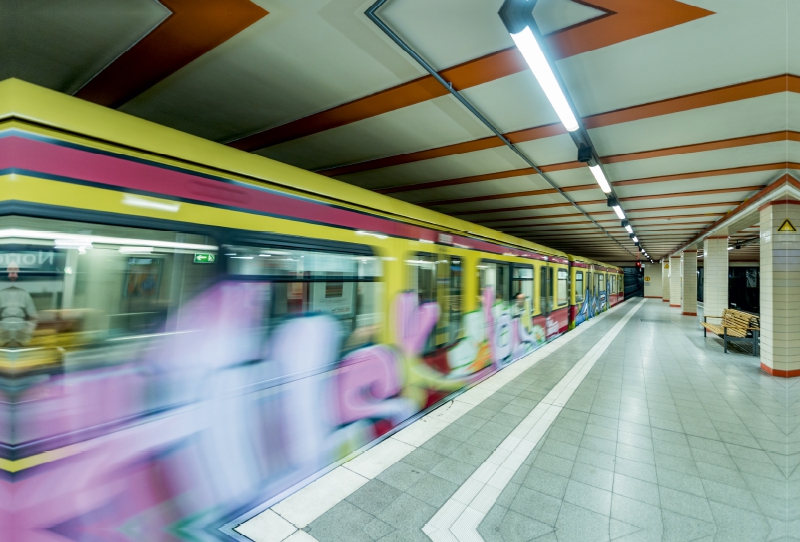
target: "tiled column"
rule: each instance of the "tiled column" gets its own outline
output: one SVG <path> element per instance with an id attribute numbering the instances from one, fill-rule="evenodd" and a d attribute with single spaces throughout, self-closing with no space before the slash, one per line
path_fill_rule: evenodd
<path id="1" fill-rule="evenodd" d="M 761 208 L 760 223 L 761 234 L 760 255 L 760 283 L 761 368 L 776 376 L 789 377 L 800 376 L 800 202 L 795 200 L 772 201 Z M 778 231 L 786 220 L 790 221 L 796 231 Z"/>
<path id="2" fill-rule="evenodd" d="M 681 274 L 680 270 L 681 258 L 679 253 L 670 257 L 669 263 L 670 265 L 670 284 L 669 288 L 670 294 L 670 307 L 681 307 Z"/>
<path id="3" fill-rule="evenodd" d="M 662 267 L 662 301 L 669 303 L 670 297 L 669 259 L 667 258 L 661 262 Z"/>
<path id="4" fill-rule="evenodd" d="M 683 315 L 697 316 L 697 250 L 684 250 L 681 255 L 683 279 L 682 284 L 681 309 Z"/>
<path id="5" fill-rule="evenodd" d="M 719 236 L 707 238 L 704 242 L 704 281 L 703 286 L 704 316 L 721 316 L 724 309 L 728 308 L 728 236 Z M 715 324 L 719 323 L 720 319 L 712 319 L 708 321 Z"/>

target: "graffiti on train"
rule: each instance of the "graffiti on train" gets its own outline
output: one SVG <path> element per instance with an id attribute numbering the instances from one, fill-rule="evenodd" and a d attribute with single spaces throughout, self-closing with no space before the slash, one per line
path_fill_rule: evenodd
<path id="1" fill-rule="evenodd" d="M 576 312 L 570 317 L 574 327 L 599 314 L 607 310 L 609 303 L 607 292 L 611 291 L 611 282 L 607 281 L 605 291 L 600 291 L 596 293 L 592 293 L 591 289 L 587 288 L 584 295 L 582 303 L 579 307 L 575 306 L 570 308 Z"/>
<path id="2" fill-rule="evenodd" d="M 441 314 L 437 303 L 419 303 L 416 293 L 399 293 L 392 306 L 393 344 L 368 344 L 339 356 L 343 336 L 339 321 L 330 315 L 313 314 L 284 319 L 273 327 L 265 320 L 268 283 L 221 281 L 184 305 L 151 339 L 135 347 L 124 340 L 97 355 L 114 356 L 118 362 L 55 376 L 2 398 L 3 420 L 16 420 L 14 427 L 0 427 L 5 461 L 39 465 L 19 471 L 4 469 L 0 490 L 11 495 L 12 510 L 0 510 L 0 530 L 15 539 L 37 541 L 210 540 L 227 538 L 217 529 L 258 504 L 274 498 L 446 396 L 538 348 L 553 335 L 566 329 L 566 317 L 531 317 L 529 308 L 496 301 L 491 287 L 484 290 L 479 309 L 463 316 L 457 341 L 439 348 L 426 348 Z"/>

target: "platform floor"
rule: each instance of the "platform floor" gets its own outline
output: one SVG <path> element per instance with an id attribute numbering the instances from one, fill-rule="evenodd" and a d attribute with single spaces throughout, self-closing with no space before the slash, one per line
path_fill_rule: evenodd
<path id="1" fill-rule="evenodd" d="M 301 491 L 288 504 L 279 505 L 237 528 L 256 542 L 291 541 L 347 542 L 396 541 L 579 542 L 602 541 L 719 541 L 800 540 L 800 447 L 798 381 L 771 377 L 760 371 L 758 359 L 743 353 L 723 354 L 721 340 L 703 337 L 697 318 L 684 316 L 658 299 L 630 300 L 597 319 L 571 339 L 560 338 L 534 360 L 523 360 L 512 379 L 487 380 L 471 395 L 442 407 L 436 431 L 414 442 L 414 426 L 434 423 L 433 414 L 402 432 L 374 448 L 362 458 L 327 475 L 334 490 L 324 491 L 325 477 L 317 482 L 317 490 Z M 364 479 L 352 481 L 341 473 L 352 472 Z M 314 519 L 314 508 L 325 511 Z"/>

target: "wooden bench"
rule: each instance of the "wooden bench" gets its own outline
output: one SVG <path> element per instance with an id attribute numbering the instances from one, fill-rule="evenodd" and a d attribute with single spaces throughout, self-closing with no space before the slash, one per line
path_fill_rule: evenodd
<path id="1" fill-rule="evenodd" d="M 734 309 L 723 309 L 723 316 L 704 316 L 702 325 L 704 328 L 704 337 L 707 336 L 707 332 L 710 331 L 723 339 L 724 343 L 724 352 L 728 353 L 728 342 L 739 341 L 751 342 L 754 356 L 759 356 L 759 327 L 760 325 L 759 316 Z M 717 319 L 721 319 L 721 324 L 712 324 L 707 322 L 707 318 Z"/>

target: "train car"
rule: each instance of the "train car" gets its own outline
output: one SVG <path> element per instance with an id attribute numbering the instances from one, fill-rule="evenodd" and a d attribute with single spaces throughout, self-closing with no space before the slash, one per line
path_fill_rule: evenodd
<path id="1" fill-rule="evenodd" d="M 608 265 L 591 259 L 573 255 L 568 255 L 571 287 L 570 296 L 569 320 L 571 329 L 600 313 L 624 300 L 622 270 L 617 267 Z"/>
<path id="2" fill-rule="evenodd" d="M 81 520 L 103 510 L 103 525 L 117 533 L 152 529 L 200 540 L 256 505 L 275 502 L 345 458 L 566 331 L 570 323 L 570 261 L 566 254 L 485 228 L 15 80 L 0 83 L 1 128 L 0 266 L 20 270 L 13 287 L 24 290 L 35 307 L 0 346 L 0 419 L 14 421 L 0 426 L 0 485 L 26 496 L 24 507 L 37 513 L 10 513 L 15 523 L 0 527 L 21 537 L 68 524 L 72 536 L 85 539 L 94 522 Z M 64 485 L 63 480 L 88 480 L 85 484 Z M 111 506 L 122 499 L 135 505 Z"/>

